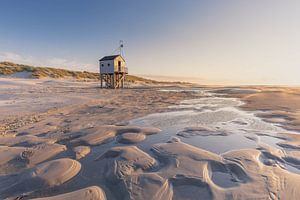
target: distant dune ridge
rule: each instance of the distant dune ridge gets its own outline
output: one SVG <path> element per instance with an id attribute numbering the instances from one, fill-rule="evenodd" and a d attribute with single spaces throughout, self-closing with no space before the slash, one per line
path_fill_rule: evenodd
<path id="1" fill-rule="evenodd" d="M 33 78 L 37 79 L 46 78 L 65 79 L 66 78 L 80 80 L 99 80 L 99 73 L 83 71 L 75 71 L 58 68 L 46 67 L 37 67 L 23 64 L 19 64 L 3 61 L 5 62 L 0 62 L 0 76 L 7 76 L 17 78 Z M 158 81 L 140 77 L 132 75 L 127 75 L 126 80 L 130 83 L 140 83 L 153 84 L 176 83 L 184 83 L 182 82 Z"/>
<path id="2" fill-rule="evenodd" d="M 32 76 L 23 77 L 26 78 L 47 78 L 45 77 L 52 78 L 64 78 L 71 77 L 77 79 L 98 79 L 98 74 L 84 71 L 83 72 L 77 71 L 72 71 L 63 69 L 44 67 L 34 67 L 29 65 L 17 64 L 10 62 L 1 62 L 0 65 L 0 74 L 3 75 L 14 76 L 15 74 L 27 72 Z"/>

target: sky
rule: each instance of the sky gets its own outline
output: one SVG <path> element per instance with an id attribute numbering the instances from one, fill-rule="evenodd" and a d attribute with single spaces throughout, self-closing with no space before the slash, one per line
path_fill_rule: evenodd
<path id="1" fill-rule="evenodd" d="M 112 53 L 118 47 L 120 39 L 124 41 L 124 56 L 131 74 L 170 79 L 198 82 L 205 84 L 248 84 L 300 85 L 300 0 L 165 0 L 72 0 L 0 0 L 0 61 L 9 61 L 40 66 L 60 67 L 75 70 L 98 71 L 98 59 Z"/>

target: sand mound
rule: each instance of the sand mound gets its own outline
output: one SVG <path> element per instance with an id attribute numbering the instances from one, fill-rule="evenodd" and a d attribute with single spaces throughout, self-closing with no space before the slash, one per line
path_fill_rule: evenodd
<path id="1" fill-rule="evenodd" d="M 102 129 L 104 128 L 98 129 L 94 129 L 94 128 L 88 131 L 93 133 L 85 135 L 79 138 L 72 141 L 74 143 L 81 143 L 89 145 L 99 145 L 104 143 L 114 138 L 116 133 L 112 130 Z"/>
<path id="2" fill-rule="evenodd" d="M 153 146 L 153 151 L 156 155 L 161 163 L 157 173 L 163 177 L 168 179 L 173 191 L 173 199 L 199 199 L 224 199 L 228 198 L 233 199 L 261 198 L 264 199 L 273 198 L 279 195 L 283 199 L 292 199 L 298 195 L 294 192 L 290 196 L 291 189 L 288 185 L 296 184 L 300 184 L 299 180 L 300 176 L 291 173 L 283 168 L 286 160 L 293 161 L 294 164 L 299 161 L 297 153 L 287 156 L 280 151 L 275 149 L 255 150 L 237 150 L 226 153 L 221 156 L 214 154 L 178 141 L 168 142 L 170 143 L 157 144 Z M 286 183 L 280 183 L 278 177 L 285 177 Z M 273 160 L 274 165 L 269 164 L 266 160 Z"/>
<path id="3" fill-rule="evenodd" d="M 0 146 L 0 165 L 4 164 L 16 157 L 20 155 L 20 153 L 21 153 L 25 150 L 27 149 L 23 147 L 12 147 L 4 146 Z"/>
<path id="4" fill-rule="evenodd" d="M 96 160 L 101 161 L 105 159 L 106 165 L 105 176 L 108 181 L 113 182 L 119 182 L 122 178 L 130 175 L 135 172 L 139 170 L 145 170 L 149 169 L 155 165 L 156 161 L 151 156 L 137 148 L 136 146 L 128 146 L 124 147 L 114 147 L 109 150 L 102 155 Z"/>
<path id="5" fill-rule="evenodd" d="M 21 159 L 22 160 L 28 164 L 29 166 L 33 166 L 54 156 L 66 150 L 67 149 L 66 146 L 58 144 L 42 144 L 40 145 L 35 146 L 32 148 L 28 148 L 20 155 Z"/>
<path id="6" fill-rule="evenodd" d="M 227 134 L 227 133 L 214 130 L 210 128 L 206 127 L 201 127 L 201 126 L 199 127 L 189 127 L 183 128 L 185 129 L 181 131 L 176 134 L 177 135 L 182 137 L 187 138 L 195 136 L 213 136 L 211 135 L 226 136 Z"/>
<path id="7" fill-rule="evenodd" d="M 128 189 L 126 192 L 128 192 L 129 199 L 150 199 L 157 200 L 161 199 L 162 200 L 171 200 L 172 198 L 172 190 L 168 181 L 157 174 L 153 173 L 146 173 L 148 174 L 143 174 L 133 175 L 125 179 L 125 184 Z"/>
<path id="8" fill-rule="evenodd" d="M 31 173 L 32 177 L 37 177 L 42 180 L 48 185 L 50 186 L 59 185 L 67 181 L 77 174 L 79 171 L 81 167 L 80 163 L 76 161 L 71 159 L 66 158 L 64 159 L 60 159 L 47 162 L 37 166 Z"/>
<path id="9" fill-rule="evenodd" d="M 251 179 L 242 165 L 228 160 L 224 160 L 221 156 L 215 154 L 178 141 L 159 144 L 155 144 L 152 149 L 160 162 L 162 162 L 161 169 L 157 172 L 170 180 L 173 190 L 173 199 L 199 199 L 200 195 L 204 199 L 213 199 L 217 197 L 216 199 L 223 199 L 226 195 L 231 194 L 231 190 L 235 191 L 243 185 L 248 184 Z M 230 187 L 230 191 L 226 189 Z"/>
<path id="10" fill-rule="evenodd" d="M 6 175 L 17 171 L 20 166 L 16 166 L 13 161 L 19 158 L 20 158 L 21 153 L 27 150 L 23 147 L 14 147 L 0 146 L 0 175 Z"/>
<path id="11" fill-rule="evenodd" d="M 0 136 L 0 145 L 12 146 L 16 146 L 31 147 L 40 144 L 45 143 L 52 144 L 56 141 L 54 139 L 50 139 L 46 138 L 38 137 L 31 135 L 25 135 L 23 136 Z"/>
<path id="12" fill-rule="evenodd" d="M 58 125 L 57 123 L 58 119 L 54 117 L 50 117 L 46 119 L 48 120 L 42 121 L 44 120 L 34 123 L 34 125 L 30 124 L 23 126 L 25 127 L 20 128 L 19 134 L 17 135 L 36 135 L 34 136 L 44 135 L 51 132 L 56 131 L 57 131 L 58 127 L 56 126 Z"/>
<path id="13" fill-rule="evenodd" d="M 0 159 L 1 157 L 0 166 L 0 174 L 6 175 L 12 173 L 14 173 L 26 168 L 31 167 L 48 159 L 66 150 L 66 148 L 64 145 L 54 144 L 50 144 L 44 143 L 46 144 L 42 144 L 32 147 L 28 148 L 22 147 L 6 147 L 4 146 L 0 147 L 0 153 L 1 151 Z"/>
<path id="14" fill-rule="evenodd" d="M 82 132 L 82 136 L 71 141 L 74 145 L 77 144 L 96 145 L 100 145 L 104 143 L 106 143 L 114 139 L 115 139 L 116 136 L 121 135 L 126 133 L 130 133 L 143 134 L 136 137 L 138 137 L 138 142 L 143 136 L 141 135 L 150 135 L 158 133 L 160 129 L 149 127 L 144 128 L 132 126 L 101 126 L 99 127 L 95 127 L 87 129 Z M 133 136 L 132 134 L 127 135 L 130 137 L 130 135 Z M 135 139 L 132 137 L 133 140 L 137 140 Z"/>
<path id="15" fill-rule="evenodd" d="M 82 189 L 72 192 L 59 195 L 50 197 L 38 198 L 32 199 L 35 200 L 106 200 L 105 194 L 103 190 L 100 188 L 96 186 L 92 186 L 87 188 Z"/>
<path id="16" fill-rule="evenodd" d="M 139 133 L 132 133 L 128 132 L 130 133 L 125 133 L 119 136 L 118 138 L 118 142 L 121 143 L 126 144 L 130 144 L 137 143 L 142 141 L 147 137 L 143 134 Z"/>
<path id="17" fill-rule="evenodd" d="M 256 198 L 267 199 L 296 199 L 300 193 L 292 188 L 299 187 L 300 183 L 300 176 L 296 174 L 290 172 L 286 169 L 284 169 L 284 153 L 277 149 L 271 148 L 267 148 L 261 151 L 255 150 L 240 150 L 229 152 L 223 155 L 226 159 L 234 162 L 242 164 L 249 177 L 251 181 L 248 182 L 239 186 L 239 189 L 233 190 L 231 191 L 231 195 L 236 199 Z M 283 182 L 281 182 L 282 179 L 286 180 Z"/>
<path id="18" fill-rule="evenodd" d="M 117 127 L 117 134 L 121 134 L 129 132 L 136 133 L 142 133 L 146 135 L 149 135 L 156 134 L 161 131 L 160 129 L 153 127 L 144 127 L 128 126 L 124 126 L 122 127 Z"/>
<path id="19" fill-rule="evenodd" d="M 215 196 L 221 199 L 233 193 L 230 191 L 238 188 L 242 185 L 249 183 L 251 179 L 242 166 L 234 162 L 226 161 L 220 156 L 184 143 L 178 140 L 173 139 L 167 143 L 157 144 L 153 145 L 153 151 L 159 161 L 156 161 L 149 155 L 134 146 L 126 147 L 114 147 L 99 157 L 97 161 L 105 162 L 107 166 L 102 173 L 110 183 L 117 185 L 122 197 L 126 199 L 206 199 L 214 199 Z"/>
<path id="20" fill-rule="evenodd" d="M 107 166 L 102 172 L 108 181 L 117 185 L 123 198 L 134 199 L 213 199 L 214 196 L 219 193 L 218 197 L 224 197 L 231 192 L 224 192 L 228 188 L 237 188 L 243 184 L 247 184 L 250 180 L 243 167 L 235 163 L 226 161 L 220 156 L 173 139 L 167 143 L 157 144 L 153 145 L 153 151 L 160 163 L 149 155 L 134 146 L 120 147 L 116 147 L 112 148 L 97 159 L 98 161 L 105 162 Z M 224 175 L 225 182 L 216 175 Z M 149 171 L 154 170 L 154 172 Z"/>
<path id="21" fill-rule="evenodd" d="M 78 146 L 74 148 L 73 147 L 73 151 L 74 151 L 76 155 L 75 155 L 77 160 L 78 160 L 84 157 L 88 154 L 89 154 L 91 150 L 90 147 L 84 146 Z"/>
<path id="22" fill-rule="evenodd" d="M 178 142 L 174 141 L 171 141 L 167 143 L 156 144 L 153 146 L 152 151 L 160 157 L 172 159 L 174 159 L 174 156 L 179 157 L 188 157 L 197 160 L 203 160 L 207 161 L 208 160 L 212 160 L 221 161 L 221 157 L 215 154 L 193 146 L 184 143 L 179 141 Z"/>
<path id="23" fill-rule="evenodd" d="M 2 197 L 16 196 L 24 193 L 28 193 L 38 191 L 46 188 L 60 185 L 64 183 L 72 178 L 79 172 L 81 167 L 80 163 L 71 159 L 65 158 L 63 159 L 53 160 L 39 165 L 34 168 L 17 175 L 13 175 L 5 176 L 0 177 L 0 194 L 2 194 Z"/>

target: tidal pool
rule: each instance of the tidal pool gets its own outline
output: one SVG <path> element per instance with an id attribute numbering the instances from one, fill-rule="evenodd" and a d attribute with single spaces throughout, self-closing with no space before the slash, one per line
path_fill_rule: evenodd
<path id="1" fill-rule="evenodd" d="M 275 144 L 284 140 L 276 138 L 277 133 L 288 132 L 275 124 L 266 122 L 253 113 L 242 110 L 238 107 L 244 103 L 239 100 L 234 98 L 229 98 L 217 96 L 202 89 L 198 89 L 200 95 L 198 99 L 184 100 L 178 105 L 174 106 L 170 106 L 170 112 L 158 113 L 152 114 L 130 121 L 130 124 L 141 126 L 153 126 L 161 129 L 163 131 L 156 135 L 148 136 L 146 140 L 139 145 L 144 149 L 149 149 L 153 143 L 167 142 L 172 137 L 178 137 L 184 142 L 197 147 L 219 154 L 232 150 L 248 148 L 257 148 L 259 144 L 264 143 L 278 148 L 280 147 Z M 177 134 L 187 129 L 196 130 L 194 131 L 188 131 L 183 134 Z"/>

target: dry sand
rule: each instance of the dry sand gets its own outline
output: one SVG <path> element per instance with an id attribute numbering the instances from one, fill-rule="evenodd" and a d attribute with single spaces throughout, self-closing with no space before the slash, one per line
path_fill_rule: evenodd
<path id="1" fill-rule="evenodd" d="M 300 142 L 299 125 L 300 91 L 296 88 L 255 87 L 197 88 L 138 88 L 119 90 L 100 90 L 95 83 L 82 83 L 59 80 L 2 79 L 0 81 L 1 134 L 0 139 L 0 199 L 48 199 L 52 200 L 85 199 L 101 200 L 108 199 L 238 199 L 297 199 L 300 195 Z"/>

